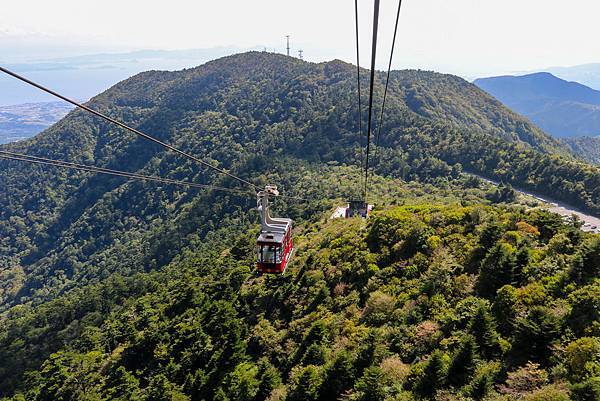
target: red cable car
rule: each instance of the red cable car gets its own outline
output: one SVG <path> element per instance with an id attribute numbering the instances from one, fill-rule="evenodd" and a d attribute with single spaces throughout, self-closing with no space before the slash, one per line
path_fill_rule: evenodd
<path id="1" fill-rule="evenodd" d="M 261 231 L 257 241 L 257 270 L 259 273 L 274 274 L 280 274 L 284 273 L 291 258 L 293 252 L 292 229 L 292 220 L 284 218 L 272 218 L 269 213 L 269 196 L 278 196 L 279 194 L 276 186 L 267 185 L 264 191 L 260 191 L 257 195 L 257 204 L 261 217 Z"/>

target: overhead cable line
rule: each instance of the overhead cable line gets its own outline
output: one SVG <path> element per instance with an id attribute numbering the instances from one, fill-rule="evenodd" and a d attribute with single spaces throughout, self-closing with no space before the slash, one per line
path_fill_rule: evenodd
<path id="1" fill-rule="evenodd" d="M 12 152 L 0 150 L 0 158 L 19 161 L 64 168 L 117 176 L 134 180 L 149 181 L 157 182 L 172 185 L 183 186 L 202 189 L 209 189 L 239 194 L 240 195 L 255 196 L 255 193 L 240 189 L 236 189 L 218 186 L 171 179 L 158 176 L 152 176 L 99 167 L 52 159 Z M 293 196 L 283 195 L 277 195 L 277 197 L 287 199 L 301 201 L 308 201 L 307 199 Z"/>
<path id="2" fill-rule="evenodd" d="M 11 160 L 20 161 L 36 164 L 58 167 L 75 170 L 98 173 L 122 177 L 134 180 L 149 181 L 173 185 L 184 186 L 193 188 L 208 189 L 223 191 L 249 196 L 256 196 L 247 190 L 241 190 L 191 182 L 177 180 L 156 176 L 150 176 L 93 166 L 57 160 L 0 150 L 0 158 Z"/>
<path id="3" fill-rule="evenodd" d="M 376 143 L 374 159 L 376 159 L 379 147 L 381 131 L 382 127 L 388 87 L 393 57 L 396 40 L 398 26 L 402 2 L 402 0 L 399 0 L 397 12 L 393 37 L 391 48 L 389 61 L 386 79 L 382 105 L 379 122 L 377 129 Z"/>
<path id="4" fill-rule="evenodd" d="M 260 189 L 258 186 L 248 181 L 211 164 L 175 147 L 151 136 L 137 129 L 131 127 L 120 121 L 110 117 L 85 105 L 64 96 L 5 68 L 0 66 L 0 71 L 39 89 L 47 93 L 99 117 L 135 134 L 183 156 L 227 176 L 252 187 L 256 190 Z"/>
<path id="5" fill-rule="evenodd" d="M 370 78 L 369 99 L 368 115 L 367 138 L 367 144 L 365 166 L 364 191 L 364 200 L 366 204 L 367 202 L 368 174 L 371 130 L 372 120 L 373 96 L 375 73 L 375 66 L 377 42 L 379 12 L 380 0 L 375 0 L 374 3 L 373 30 L 371 64 Z"/>
<path id="6" fill-rule="evenodd" d="M 360 166 L 362 170 L 364 163 L 363 137 L 362 120 L 362 113 L 361 90 L 360 68 L 359 33 L 359 28 L 358 5 L 358 0 L 355 0 L 355 23 L 356 45 L 357 74 L 357 84 L 358 106 L 358 121 L 359 133 L 360 155 Z M 360 194 L 360 189 L 363 186 L 359 186 L 359 192 Z M 359 179 L 359 185 L 361 184 Z"/>

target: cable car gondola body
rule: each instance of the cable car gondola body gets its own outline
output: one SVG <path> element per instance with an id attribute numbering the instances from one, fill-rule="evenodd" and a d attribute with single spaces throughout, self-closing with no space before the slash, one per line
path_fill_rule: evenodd
<path id="1" fill-rule="evenodd" d="M 269 213 L 269 196 L 276 196 L 279 194 L 276 186 L 266 185 L 265 190 L 257 193 L 257 205 L 261 218 L 261 230 L 257 242 L 256 250 L 257 254 L 257 262 L 256 266 L 259 273 L 274 274 L 280 274 L 284 273 L 291 258 L 293 252 L 292 229 L 292 220 L 284 218 L 272 218 Z"/>

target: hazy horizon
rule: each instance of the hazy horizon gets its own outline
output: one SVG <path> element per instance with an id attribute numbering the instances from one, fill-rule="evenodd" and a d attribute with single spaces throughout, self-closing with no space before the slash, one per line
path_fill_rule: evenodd
<path id="1" fill-rule="evenodd" d="M 328 2 L 309 0 L 300 3 L 277 0 L 202 2 L 194 3 L 172 0 L 167 8 L 159 1 L 121 2 L 110 0 L 101 3 L 83 3 L 72 0 L 58 0 L 51 2 L 24 1 L 5 4 L 0 19 L 0 63 L 108 52 L 114 53 L 148 49 L 164 50 L 233 47 L 243 49 L 263 46 L 281 52 L 285 50 L 285 35 L 291 35 L 293 55 L 301 48 L 308 61 L 321 61 L 337 58 L 354 63 L 354 2 L 336 0 Z M 421 68 L 471 77 L 500 74 L 515 71 L 526 71 L 599 62 L 600 43 L 588 39 L 597 36 L 596 16 L 600 11 L 600 4 L 582 0 L 573 0 L 566 8 L 557 0 L 508 0 L 501 3 L 472 0 L 404 0 L 393 68 Z M 387 64 L 397 4 L 395 0 L 382 0 L 378 49 L 378 68 L 384 68 Z M 372 2 L 360 1 L 361 64 L 366 65 L 369 57 L 372 16 Z"/>
<path id="2" fill-rule="evenodd" d="M 4 66 L 63 93 L 80 100 L 86 100 L 124 79 L 141 72 L 153 69 L 162 70 L 178 70 L 197 66 L 214 59 L 238 53 L 255 50 L 272 52 L 278 50 L 264 46 L 253 46 L 245 49 L 233 46 L 220 46 L 215 48 L 167 50 L 163 49 L 137 49 L 128 51 L 72 54 L 55 57 L 15 61 L 3 64 Z M 0 106 L 16 105 L 26 103 L 54 101 L 54 98 L 7 76 L 0 75 Z M 586 65 L 572 66 L 556 66 L 526 71 L 510 71 L 478 76 L 469 76 L 458 74 L 468 81 L 489 76 L 506 75 L 521 75 L 541 71 L 548 71 L 564 79 L 579 81 L 578 76 L 572 74 L 571 68 L 584 69 L 588 66 L 600 65 L 600 63 L 591 63 Z M 444 73 L 453 73 L 446 71 L 420 67 L 398 66 L 394 69 L 416 68 Z M 336 57 L 328 58 L 324 53 L 321 59 L 309 60 L 314 62 L 331 61 Z M 598 85 L 581 82 L 589 86 L 598 88 Z M 354 64 L 356 60 L 343 60 Z"/>
<path id="3" fill-rule="evenodd" d="M 298 50 L 304 50 L 304 60 L 318 62 L 339 59 L 355 64 L 354 2 L 337 0 L 326 2 L 307 0 L 302 3 L 270 0 L 243 2 L 231 0 L 208 3 L 194 3 L 172 0 L 167 8 L 162 1 L 120 2 L 109 0 L 102 3 L 83 3 L 72 0 L 58 0 L 51 2 L 24 1 L 6 3 L 0 16 L 0 63 L 27 70 L 27 76 L 79 98 L 92 96 L 119 81 L 145 69 L 178 69 L 195 66 L 214 58 L 251 49 L 285 52 L 285 35 L 291 35 L 291 55 L 298 57 Z M 422 69 L 458 75 L 470 81 L 480 77 L 543 71 L 558 71 L 562 68 L 600 62 L 600 43 L 588 39 L 596 36 L 595 16 L 600 12 L 600 5 L 584 0 L 573 0 L 566 9 L 556 0 L 505 1 L 501 4 L 476 0 L 403 0 L 393 69 Z M 396 0 L 382 0 L 378 44 L 377 69 L 387 68 L 397 4 Z M 372 21 L 372 1 L 360 1 L 359 17 L 360 21 L 361 67 L 369 64 Z M 46 97 L 0 76 L 0 93 L 6 93 L 0 105 L 37 101 Z M 170 51 L 157 59 L 129 60 L 105 58 L 84 64 L 81 60 L 64 60 L 105 54 L 116 57 L 133 51 Z M 177 58 L 173 52 L 187 53 L 202 49 L 206 54 L 188 58 Z M 60 65 L 39 65 L 43 62 L 59 62 Z M 567 71 L 561 77 L 576 80 Z"/>

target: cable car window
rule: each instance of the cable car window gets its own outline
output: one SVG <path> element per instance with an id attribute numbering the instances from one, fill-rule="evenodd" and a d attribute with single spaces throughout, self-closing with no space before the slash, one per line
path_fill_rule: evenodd
<path id="1" fill-rule="evenodd" d="M 273 245 L 262 245 L 262 249 L 261 262 L 264 263 L 277 263 L 276 261 L 277 247 Z"/>

